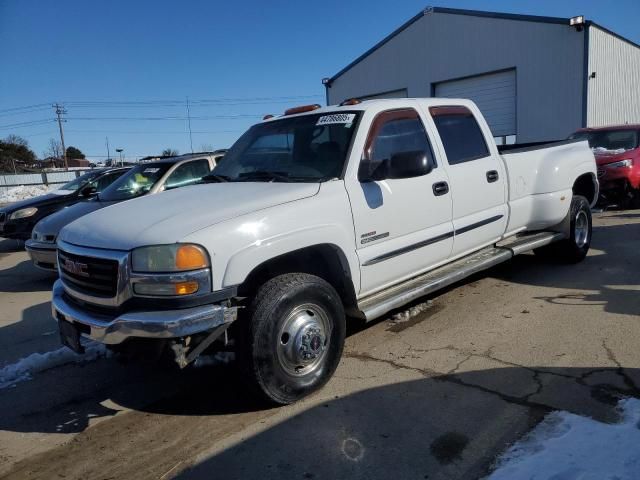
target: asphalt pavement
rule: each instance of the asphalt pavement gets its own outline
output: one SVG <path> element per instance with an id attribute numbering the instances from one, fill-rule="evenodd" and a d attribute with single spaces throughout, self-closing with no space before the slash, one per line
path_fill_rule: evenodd
<path id="1" fill-rule="evenodd" d="M 0 372 L 6 372 L 26 357 L 39 366 L 30 378 L 0 390 L 0 478 L 134 479 L 151 478 L 371 479 L 382 478 L 423 479 L 480 478 L 489 473 L 496 456 L 553 410 L 561 409 L 609 423 L 618 420 L 617 401 L 624 396 L 640 396 L 640 255 L 640 210 L 596 214 L 591 255 L 577 266 L 548 263 L 528 253 L 367 325 L 351 321 L 343 359 L 333 379 L 322 391 L 298 404 L 281 408 L 265 408 L 245 392 L 232 365 L 206 365 L 181 372 L 155 365 L 123 364 L 103 354 L 84 360 L 60 353 L 55 322 L 50 318 L 49 292 L 55 276 L 35 269 L 17 243 L 0 239 Z M 47 357 L 63 359 L 44 369 Z"/>

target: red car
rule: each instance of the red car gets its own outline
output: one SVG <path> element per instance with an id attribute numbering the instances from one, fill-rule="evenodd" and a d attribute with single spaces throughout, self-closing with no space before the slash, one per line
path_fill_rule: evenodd
<path id="1" fill-rule="evenodd" d="M 615 203 L 624 208 L 640 208 L 640 125 L 622 125 L 582 129 L 569 136 L 573 139 L 587 139 L 596 159 L 601 198 L 607 203 Z"/>

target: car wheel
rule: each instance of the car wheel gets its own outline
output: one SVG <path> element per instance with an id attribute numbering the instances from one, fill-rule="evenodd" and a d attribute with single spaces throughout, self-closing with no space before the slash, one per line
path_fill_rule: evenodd
<path id="1" fill-rule="evenodd" d="M 590 247 L 592 232 L 592 218 L 590 206 L 588 201 L 584 196 L 575 195 L 572 199 L 571 206 L 569 212 L 569 237 L 562 240 L 544 247 L 534 250 L 535 254 L 547 258 L 552 258 L 567 263 L 576 263 L 582 261 L 586 256 Z"/>
<path id="2" fill-rule="evenodd" d="M 345 314 L 340 297 L 332 286 L 321 278 L 309 274 L 293 273 L 278 276 L 264 283 L 259 289 L 249 307 L 246 320 L 248 324 L 243 336 L 241 358 L 250 387 L 271 403 L 290 404 L 321 388 L 332 376 L 339 362 L 343 349 L 345 334 Z"/>

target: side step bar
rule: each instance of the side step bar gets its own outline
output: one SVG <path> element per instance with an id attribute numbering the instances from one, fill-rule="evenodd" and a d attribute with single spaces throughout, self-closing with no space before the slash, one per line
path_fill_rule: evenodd
<path id="1" fill-rule="evenodd" d="M 563 238 L 565 234 L 552 232 L 542 232 L 513 237 L 500 245 L 485 248 L 455 261 L 391 287 L 358 300 L 358 307 L 367 321 L 373 320 L 420 297 L 441 289 L 483 270 L 490 268 L 509 259 L 518 254 L 547 245 Z"/>

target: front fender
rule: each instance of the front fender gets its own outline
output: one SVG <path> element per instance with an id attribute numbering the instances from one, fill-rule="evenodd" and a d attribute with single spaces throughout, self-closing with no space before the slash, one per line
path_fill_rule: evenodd
<path id="1" fill-rule="evenodd" d="M 358 260 L 353 247 L 349 249 L 347 245 L 352 245 L 351 240 L 337 225 L 325 224 L 297 229 L 255 242 L 237 251 L 229 260 L 222 281 L 222 287 L 237 285 L 242 283 L 255 268 L 264 263 L 279 256 L 308 247 L 320 245 L 330 245 L 338 250 L 347 262 L 354 288 L 358 291 L 360 284 L 360 273 Z"/>

